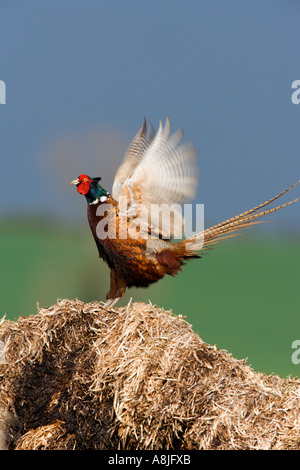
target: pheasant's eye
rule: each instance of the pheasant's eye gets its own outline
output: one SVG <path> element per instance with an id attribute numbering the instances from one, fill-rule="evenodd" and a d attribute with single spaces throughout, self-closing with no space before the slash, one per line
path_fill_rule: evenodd
<path id="1" fill-rule="evenodd" d="M 86 178 L 85 177 L 83 181 L 85 182 L 88 182 L 88 179 Z"/>

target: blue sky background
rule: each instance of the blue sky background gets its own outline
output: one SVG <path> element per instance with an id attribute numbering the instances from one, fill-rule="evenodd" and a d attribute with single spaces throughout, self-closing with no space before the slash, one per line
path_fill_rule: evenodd
<path id="1" fill-rule="evenodd" d="M 300 3 L 292 0 L 205 0 L 113 0 L 109 1 L 89 0 L 0 0 L 0 79 L 5 81 L 7 90 L 6 105 L 0 105 L 0 154 L 1 162 L 0 215 L 20 214 L 54 215 L 66 221 L 85 217 L 85 202 L 68 183 L 82 172 L 102 178 L 103 186 L 110 192 L 114 173 L 121 161 L 122 155 L 145 115 L 157 128 L 159 119 L 164 120 L 169 114 L 174 129 L 183 125 L 186 140 L 192 140 L 199 154 L 200 180 L 197 202 L 205 204 L 205 225 L 218 222 L 265 200 L 300 179 L 300 105 L 291 104 L 292 82 L 300 78 L 299 36 Z M 299 203 L 272 217 L 281 223 L 272 226 L 272 234 L 287 229 L 300 230 Z M 299 196 L 299 188 L 290 197 Z"/>

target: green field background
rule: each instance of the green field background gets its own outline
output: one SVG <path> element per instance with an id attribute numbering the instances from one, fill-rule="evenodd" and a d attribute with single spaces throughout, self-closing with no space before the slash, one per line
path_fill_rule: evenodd
<path id="1" fill-rule="evenodd" d="M 300 375 L 300 366 L 292 362 L 292 342 L 300 338 L 300 306 L 299 302 L 300 282 L 300 241 L 298 237 L 269 238 L 265 235 L 259 238 L 247 232 L 246 236 L 234 238 L 218 246 L 199 260 L 190 261 L 176 278 L 168 277 L 147 289 L 130 289 L 119 305 L 125 305 L 131 297 L 136 301 L 151 302 L 175 313 L 185 315 L 187 320 L 204 341 L 226 350 L 239 359 L 247 358 L 248 362 L 256 371 L 277 374 L 283 377 Z M 37 313 L 37 306 L 48 307 L 61 298 L 78 299 L 85 301 L 104 300 L 109 287 L 109 269 L 98 257 L 95 244 L 87 227 L 65 226 L 55 221 L 51 223 L 33 219 L 15 222 L 8 220 L 2 223 L 0 232 L 1 286 L 0 315 L 13 320 L 21 316 Z"/>

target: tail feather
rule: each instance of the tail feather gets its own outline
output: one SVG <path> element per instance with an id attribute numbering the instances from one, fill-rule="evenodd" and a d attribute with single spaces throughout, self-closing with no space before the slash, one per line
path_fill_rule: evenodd
<path id="1" fill-rule="evenodd" d="M 300 180 L 279 194 L 263 203 L 258 205 L 251 209 L 228 219 L 182 241 L 185 247 L 185 256 L 193 256 L 197 252 L 208 249 L 228 238 L 238 235 L 237 231 L 256 225 L 260 223 L 264 223 L 267 221 L 255 220 L 258 218 L 270 214 L 283 208 L 300 200 L 300 198 L 298 198 L 273 208 L 266 210 L 261 210 L 285 194 L 296 186 L 300 181 Z"/>

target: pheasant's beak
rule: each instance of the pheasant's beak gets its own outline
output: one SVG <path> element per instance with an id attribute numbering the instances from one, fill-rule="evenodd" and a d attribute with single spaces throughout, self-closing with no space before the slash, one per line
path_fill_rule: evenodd
<path id="1" fill-rule="evenodd" d="M 73 185 L 77 186 L 79 183 L 79 179 L 78 178 L 70 182 L 71 185 Z"/>

